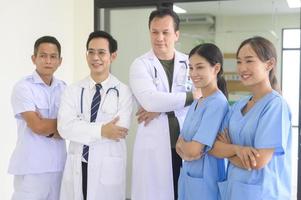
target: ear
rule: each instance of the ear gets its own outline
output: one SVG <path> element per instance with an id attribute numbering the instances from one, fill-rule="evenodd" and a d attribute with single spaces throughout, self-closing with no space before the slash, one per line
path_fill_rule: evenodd
<path id="1" fill-rule="evenodd" d="M 111 55 L 111 62 L 113 62 L 117 57 L 117 52 L 113 52 Z"/>
<path id="2" fill-rule="evenodd" d="M 180 34 L 179 30 L 178 29 L 175 33 L 176 39 L 176 43 L 178 41 Z"/>
<path id="3" fill-rule="evenodd" d="M 35 55 L 32 55 L 31 58 L 33 64 L 35 65 L 35 61 L 36 57 Z"/>
<path id="4" fill-rule="evenodd" d="M 214 69 L 214 70 L 216 74 L 217 75 L 221 69 L 221 65 L 222 64 L 219 63 L 215 64 Z"/>
<path id="5" fill-rule="evenodd" d="M 59 67 L 61 65 L 63 58 L 61 56 L 59 59 Z"/>
<path id="6" fill-rule="evenodd" d="M 273 69 L 276 64 L 276 59 L 274 58 L 269 59 L 266 63 L 266 70 L 269 71 Z"/>

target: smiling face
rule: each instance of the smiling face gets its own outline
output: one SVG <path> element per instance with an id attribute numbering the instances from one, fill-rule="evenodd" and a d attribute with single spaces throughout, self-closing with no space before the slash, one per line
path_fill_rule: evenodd
<path id="1" fill-rule="evenodd" d="M 192 80 L 195 87 L 198 88 L 204 89 L 208 87 L 216 87 L 217 79 L 217 73 L 218 73 L 220 69 L 220 65 L 218 62 L 216 65 L 212 66 L 211 65 L 205 58 L 197 54 L 193 54 L 189 59 L 189 74 Z"/>
<path id="2" fill-rule="evenodd" d="M 156 56 L 160 59 L 164 60 L 168 60 L 173 58 L 175 42 L 178 41 L 179 35 L 179 31 L 175 31 L 175 29 L 173 19 L 171 16 L 166 16 L 162 17 L 155 17 L 150 23 L 150 34 L 152 47 Z"/>
<path id="3" fill-rule="evenodd" d="M 37 52 L 33 55 L 32 56 L 32 61 L 36 66 L 36 70 L 37 72 L 43 80 L 48 79 L 52 77 L 54 73 L 60 65 L 62 60 L 62 58 L 60 57 L 58 49 L 56 45 L 51 43 L 42 43 L 37 47 Z"/>
<path id="4" fill-rule="evenodd" d="M 246 86 L 250 87 L 263 84 L 269 82 L 269 71 L 273 68 L 273 64 L 274 66 L 273 60 L 264 61 L 266 62 L 261 61 L 252 48 L 249 44 L 245 44 L 239 51 L 237 58 L 237 67 L 238 73 L 243 84 Z"/>
<path id="5" fill-rule="evenodd" d="M 86 55 L 86 59 L 90 69 L 91 76 L 94 77 L 101 76 L 105 78 L 109 75 L 110 71 L 110 66 L 112 62 L 116 57 L 116 52 L 111 54 L 109 50 L 109 44 L 108 40 L 104 38 L 99 37 L 91 40 L 88 45 L 88 49 Z"/>

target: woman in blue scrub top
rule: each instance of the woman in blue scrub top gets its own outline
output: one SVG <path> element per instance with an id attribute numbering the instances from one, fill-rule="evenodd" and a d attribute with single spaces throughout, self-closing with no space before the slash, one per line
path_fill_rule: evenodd
<path id="1" fill-rule="evenodd" d="M 289 200 L 291 195 L 291 114 L 288 105 L 282 97 L 275 89 L 278 90 L 275 76 L 276 58 L 276 50 L 272 43 L 264 38 L 260 37 L 253 37 L 242 42 L 237 52 L 237 68 L 242 84 L 248 87 L 251 92 L 251 96 L 244 98 L 233 105 L 226 118 L 225 123 L 227 128 L 225 132 L 220 134 L 211 153 L 219 157 L 229 158 L 229 164 L 227 172 L 227 181 L 219 183 L 220 194 L 223 200 Z"/>
<path id="2" fill-rule="evenodd" d="M 192 49 L 189 55 L 189 73 L 196 89 L 201 90 L 203 97 L 194 101 L 190 107 L 185 119 L 183 127 L 176 146 L 177 153 L 184 160 L 178 182 L 179 188 L 179 200 L 197 200 L 202 199 L 211 200 L 215 200 L 219 199 L 218 194 L 218 187 L 217 182 L 223 180 L 225 176 L 224 160 L 207 154 L 207 152 L 213 145 L 217 135 L 220 130 L 221 124 L 228 109 L 226 82 L 222 76 L 223 72 L 223 57 L 221 51 L 213 44 L 201 44 Z"/>

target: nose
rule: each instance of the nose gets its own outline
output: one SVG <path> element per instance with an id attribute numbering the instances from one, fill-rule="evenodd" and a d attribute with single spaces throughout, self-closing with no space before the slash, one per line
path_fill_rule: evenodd
<path id="1" fill-rule="evenodd" d="M 162 41 L 163 39 L 163 33 L 158 33 L 157 38 L 156 36 L 157 41 Z"/>
<path id="2" fill-rule="evenodd" d="M 46 60 L 45 60 L 47 64 L 51 63 L 51 57 L 50 56 L 46 56 Z"/>

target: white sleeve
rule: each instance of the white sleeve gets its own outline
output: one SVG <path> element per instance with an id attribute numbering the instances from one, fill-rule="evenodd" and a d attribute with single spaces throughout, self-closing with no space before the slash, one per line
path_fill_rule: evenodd
<path id="1" fill-rule="evenodd" d="M 131 92 L 129 88 L 124 86 L 121 90 L 120 93 L 120 100 L 118 104 L 118 108 L 119 108 L 117 115 L 120 118 L 116 125 L 129 129 L 131 122 L 133 106 L 133 97 Z"/>
<path id="2" fill-rule="evenodd" d="M 150 112 L 168 112 L 184 108 L 186 99 L 186 92 L 176 92 L 170 93 L 162 91 L 158 91 L 158 90 L 155 84 L 150 70 L 147 70 L 147 64 L 140 59 L 136 59 L 131 66 L 130 70 L 129 79 L 130 84 L 132 91 L 134 95 L 137 99 L 140 105 L 146 110 Z"/>
<path id="3" fill-rule="evenodd" d="M 80 105 L 78 105 L 77 101 L 80 97 L 80 92 L 76 91 L 80 88 L 75 88 L 67 87 L 62 96 L 59 110 L 58 115 L 58 129 L 59 133 L 63 138 L 71 141 L 80 143 L 88 145 L 92 142 L 94 142 L 101 139 L 101 131 L 102 123 L 91 123 L 80 118 L 78 110 Z"/>

